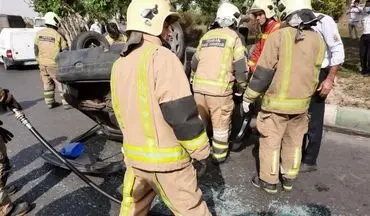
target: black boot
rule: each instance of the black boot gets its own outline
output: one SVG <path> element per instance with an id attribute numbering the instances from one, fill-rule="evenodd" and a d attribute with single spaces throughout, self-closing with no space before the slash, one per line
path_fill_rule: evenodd
<path id="1" fill-rule="evenodd" d="M 50 104 L 47 104 L 48 108 L 51 109 L 55 108 L 60 106 L 61 104 L 57 102 L 54 102 Z"/>
<path id="2" fill-rule="evenodd" d="M 291 191 L 293 188 L 293 184 L 294 180 L 293 179 L 289 179 L 284 177 L 282 177 L 282 186 L 285 192 L 286 191 Z"/>
<path id="3" fill-rule="evenodd" d="M 277 189 L 277 185 L 275 184 L 271 184 L 266 182 L 262 180 L 257 176 L 255 176 L 251 181 L 252 185 L 258 188 L 263 189 L 265 191 L 270 194 L 276 194 L 278 192 Z"/>
<path id="4" fill-rule="evenodd" d="M 12 185 L 8 186 L 6 186 L 5 189 L 6 192 L 9 196 L 13 195 L 18 192 L 18 188 L 16 186 Z"/>
<path id="5" fill-rule="evenodd" d="M 315 165 L 311 165 L 303 163 L 302 164 L 300 168 L 300 172 L 303 173 L 313 172 L 317 170 L 317 166 Z"/>

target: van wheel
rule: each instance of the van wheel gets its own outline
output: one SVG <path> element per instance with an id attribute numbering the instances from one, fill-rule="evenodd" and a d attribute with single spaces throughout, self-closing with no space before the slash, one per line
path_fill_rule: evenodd
<path id="1" fill-rule="evenodd" d="M 9 70 L 11 66 L 9 64 L 5 58 L 3 58 L 3 62 L 4 68 L 5 71 Z"/>

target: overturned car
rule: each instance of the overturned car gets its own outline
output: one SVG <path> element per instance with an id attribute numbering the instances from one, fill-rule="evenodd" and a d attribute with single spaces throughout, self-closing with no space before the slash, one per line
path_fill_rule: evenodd
<path id="1" fill-rule="evenodd" d="M 110 92 L 110 78 L 111 68 L 113 64 L 119 57 L 124 44 L 116 44 L 110 45 L 103 35 L 93 32 L 83 32 L 74 39 L 71 46 L 71 50 L 59 54 L 57 58 L 58 67 L 57 74 L 57 78 L 63 85 L 63 89 L 64 97 L 69 104 L 97 123 L 92 129 L 79 136 L 69 142 L 82 142 L 92 149 L 99 149 L 94 154 L 85 154 L 78 158 L 68 160 L 80 171 L 86 173 L 98 174 L 115 172 L 123 168 L 122 154 L 119 150 L 124 138 L 120 130 L 112 108 Z M 176 23 L 171 26 L 172 36 L 168 42 L 172 50 L 179 58 L 182 62 L 186 73 L 189 78 L 190 72 L 190 62 L 196 48 L 185 47 L 184 40 L 184 35 L 179 23 Z M 232 149 L 238 149 L 248 131 L 251 118 L 243 113 L 239 102 L 236 98 L 236 106 L 233 118 L 233 127 L 231 137 Z M 67 168 L 55 156 L 49 153 L 44 153 L 42 157 L 48 162 L 60 167 Z M 96 140 L 91 144 L 87 144 L 90 140 Z M 104 151 L 104 153 L 98 151 Z"/>

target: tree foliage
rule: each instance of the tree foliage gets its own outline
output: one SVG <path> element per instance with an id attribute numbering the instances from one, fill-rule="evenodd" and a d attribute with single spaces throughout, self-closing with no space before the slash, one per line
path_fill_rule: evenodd
<path id="1" fill-rule="evenodd" d="M 312 3 L 313 8 L 314 10 L 319 12 L 324 13 L 331 16 L 336 19 L 340 17 L 343 13 L 346 6 L 346 2 L 342 0 L 341 1 L 337 0 L 313 0 Z"/>
<path id="2" fill-rule="evenodd" d="M 106 21 L 112 19 L 117 13 L 124 14 L 130 2 L 130 0 L 77 0 L 30 0 L 31 5 L 34 7 L 35 11 L 43 14 L 49 11 L 52 11 L 63 17 L 68 15 L 71 13 L 78 13 L 83 16 L 87 15 L 91 18 L 95 18 Z"/>

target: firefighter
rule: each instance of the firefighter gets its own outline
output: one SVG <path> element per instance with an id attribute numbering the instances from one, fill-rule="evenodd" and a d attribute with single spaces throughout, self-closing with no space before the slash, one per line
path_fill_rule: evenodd
<path id="1" fill-rule="evenodd" d="M 36 58 L 39 64 L 40 72 L 41 79 L 43 83 L 44 95 L 45 102 L 50 110 L 51 109 L 61 105 L 55 101 L 55 88 L 57 87 L 60 92 L 61 99 L 65 109 L 69 109 L 71 108 L 65 100 L 64 101 L 62 90 L 62 85 L 56 79 L 56 58 L 59 53 L 64 50 L 68 50 L 67 44 L 65 40 L 61 34 L 57 31 L 59 26 L 60 18 L 56 14 L 52 12 L 47 12 L 44 17 L 46 28 L 42 29 L 38 31 L 35 40 L 34 49 Z"/>
<path id="2" fill-rule="evenodd" d="M 277 193 L 277 184 L 279 180 L 279 174 L 281 174 L 283 190 L 288 191 L 293 190 L 293 183 L 297 176 L 300 169 L 302 140 L 308 129 L 309 118 L 307 112 L 311 98 L 315 91 L 318 84 L 319 73 L 324 57 L 326 46 L 319 33 L 315 32 L 311 27 L 317 24 L 318 20 L 305 0 L 281 0 L 278 4 L 281 20 L 285 22 L 287 26 L 276 31 L 270 35 L 266 42 L 252 78 L 243 97 L 243 107 L 245 112 L 249 112 L 249 105 L 255 101 L 260 95 L 264 94 L 262 100 L 262 108 L 257 117 L 257 128 L 260 134 L 259 159 L 260 168 L 259 176 L 255 176 L 252 180 L 253 185 L 264 190 L 269 193 Z"/>
<path id="3" fill-rule="evenodd" d="M 247 84 L 246 76 L 247 68 L 246 50 L 243 38 L 237 31 L 241 16 L 239 9 L 234 5 L 226 1 L 219 6 L 216 19 L 212 29 L 205 34 L 201 39 L 197 50 L 192 59 L 192 84 L 194 95 L 198 108 L 206 127 L 211 124 L 213 129 L 212 148 L 212 158 L 217 163 L 221 163 L 226 160 L 229 150 L 229 140 L 232 113 L 234 108 L 233 91 L 235 80 L 238 92 L 244 92 Z"/>
<path id="4" fill-rule="evenodd" d="M 276 14 L 274 4 L 272 0 L 259 0 L 254 2 L 249 11 L 255 18 L 257 22 L 261 29 L 262 34 L 259 34 L 258 39 L 256 43 L 256 46 L 248 62 L 249 67 L 251 72 L 254 72 L 256 68 L 256 65 L 263 49 L 266 40 L 270 34 L 280 28 L 280 24 L 275 18 Z"/>
<path id="5" fill-rule="evenodd" d="M 168 49 L 162 46 L 162 40 L 170 33 L 169 26 L 179 19 L 179 15 L 167 0 L 132 0 L 128 8 L 127 15 L 127 30 L 129 37 L 118 60 L 113 65 L 111 77 L 111 85 L 112 103 L 114 111 L 124 137 L 123 152 L 127 169 L 125 174 L 123 186 L 123 198 L 120 215 L 147 215 L 152 202 L 156 194 L 160 195 L 164 202 L 175 215 L 193 215 L 206 216 L 210 215 L 208 208 L 202 197 L 202 193 L 198 186 L 196 171 L 192 164 L 192 160 L 202 161 L 209 157 L 210 151 L 209 141 L 198 113 L 195 101 L 191 93 L 189 83 L 181 63 L 175 54 Z"/>
<path id="6" fill-rule="evenodd" d="M 11 169 L 10 162 L 7 155 L 6 143 L 10 142 L 13 137 L 12 133 L 2 127 L 0 127 L 0 216 L 24 215 L 31 210 L 30 205 L 26 202 L 15 204 L 12 203 L 9 196 L 15 193 L 17 189 L 13 186 L 5 187 L 10 170 Z M 22 109 L 18 102 L 14 98 L 7 89 L 0 89 L 0 103 L 5 109 L 7 108 L 11 109 L 16 107 L 19 111 Z M 0 126 L 3 123 L 0 120 Z"/>
<path id="7" fill-rule="evenodd" d="M 107 33 L 106 38 L 111 46 L 113 44 L 125 43 L 127 40 L 127 36 L 123 34 L 120 32 L 116 23 L 110 22 L 112 23 L 108 23 L 107 28 L 108 35 Z"/>

